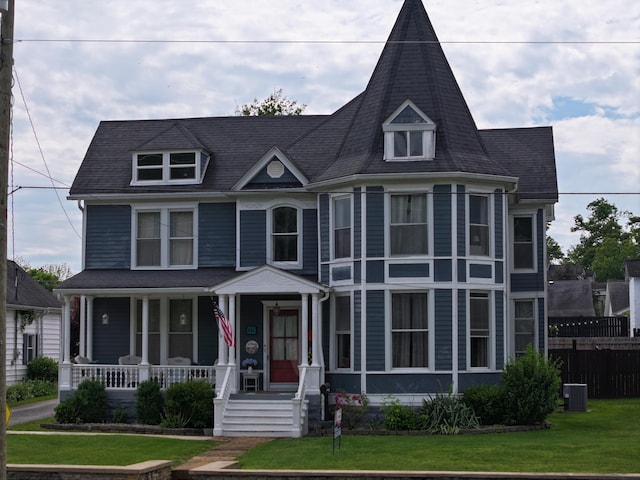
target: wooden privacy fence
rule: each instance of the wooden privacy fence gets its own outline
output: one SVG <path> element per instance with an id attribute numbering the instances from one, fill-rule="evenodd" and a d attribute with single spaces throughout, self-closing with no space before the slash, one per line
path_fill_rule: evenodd
<path id="1" fill-rule="evenodd" d="M 565 350 L 549 350 L 549 357 L 562 360 L 561 370 L 563 383 L 570 383 L 587 384 L 588 398 L 607 398 L 640 397 L 640 350 Z"/>
<path id="2" fill-rule="evenodd" d="M 549 332 L 550 336 L 565 337 L 630 337 L 630 325 L 629 318 L 624 316 L 618 317 L 549 317 Z"/>

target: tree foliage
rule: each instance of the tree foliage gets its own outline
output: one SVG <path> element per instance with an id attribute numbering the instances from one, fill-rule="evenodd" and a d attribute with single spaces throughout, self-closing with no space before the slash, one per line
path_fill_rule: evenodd
<path id="1" fill-rule="evenodd" d="M 299 105 L 297 101 L 288 99 L 283 93 L 282 89 L 276 90 L 264 100 L 254 99 L 253 103 L 244 105 L 236 110 L 236 114 L 243 116 L 261 116 L 300 115 L 306 107 L 305 103 Z"/>
<path id="2" fill-rule="evenodd" d="M 561 263 L 564 258 L 565 258 L 560 245 L 555 239 L 548 235 L 546 239 L 547 247 L 547 257 L 550 264 Z"/>
<path id="3" fill-rule="evenodd" d="M 581 215 L 574 216 L 574 225 L 570 231 L 575 232 L 580 232 L 580 242 L 568 251 L 567 256 L 568 261 L 593 271 L 597 280 L 601 282 L 611 279 L 624 279 L 624 260 L 628 258 L 640 258 L 640 217 L 633 216 L 631 212 L 621 211 L 613 204 L 608 202 L 602 197 L 588 204 L 587 208 L 591 214 L 586 219 Z"/>

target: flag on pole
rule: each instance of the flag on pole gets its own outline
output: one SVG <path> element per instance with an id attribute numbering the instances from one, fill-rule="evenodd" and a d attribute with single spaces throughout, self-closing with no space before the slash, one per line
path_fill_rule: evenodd
<path id="1" fill-rule="evenodd" d="M 220 330 L 223 334 L 225 343 L 231 347 L 235 347 L 236 345 L 232 327 L 230 323 L 215 301 L 213 305 L 214 309 L 214 316 L 218 324 Z"/>

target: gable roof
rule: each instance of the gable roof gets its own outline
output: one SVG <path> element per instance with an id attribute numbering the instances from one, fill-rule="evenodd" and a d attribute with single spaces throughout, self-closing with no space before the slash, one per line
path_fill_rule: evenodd
<path id="1" fill-rule="evenodd" d="M 625 262 L 625 273 L 626 279 L 637 277 L 640 277 L 640 259 L 626 259 Z"/>
<path id="2" fill-rule="evenodd" d="M 7 260 L 7 283 L 6 302 L 8 307 L 18 308 L 23 307 L 28 309 L 35 308 L 60 308 L 61 305 L 57 298 L 40 284 L 15 262 Z"/>
<path id="3" fill-rule="evenodd" d="M 595 310 L 593 305 L 592 290 L 592 281 L 588 280 L 565 280 L 552 282 L 548 286 L 548 317 L 573 317 L 582 316 L 589 317 L 595 315 Z"/>
<path id="4" fill-rule="evenodd" d="M 622 281 L 608 281 L 606 285 L 605 306 L 605 314 L 616 315 L 620 315 L 629 310 L 629 283 Z"/>

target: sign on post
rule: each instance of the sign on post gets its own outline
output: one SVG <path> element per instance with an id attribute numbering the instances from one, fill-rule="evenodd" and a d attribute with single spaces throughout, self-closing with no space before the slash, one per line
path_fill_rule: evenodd
<path id="1" fill-rule="evenodd" d="M 335 453 L 336 442 L 338 443 L 338 447 L 341 448 L 341 434 L 342 412 L 342 408 L 336 408 L 334 414 L 334 425 L 333 446 L 333 450 Z"/>

